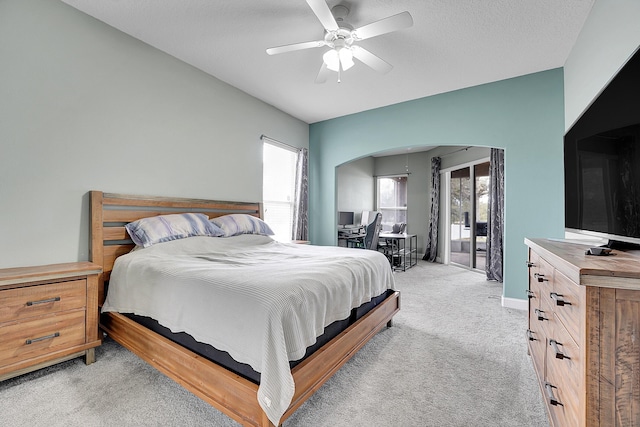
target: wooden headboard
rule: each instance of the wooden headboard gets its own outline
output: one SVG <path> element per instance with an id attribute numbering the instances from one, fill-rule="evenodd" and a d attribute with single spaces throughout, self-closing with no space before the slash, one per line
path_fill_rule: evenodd
<path id="1" fill-rule="evenodd" d="M 105 193 L 98 191 L 90 191 L 91 221 L 91 239 L 90 256 L 92 262 L 101 266 L 103 270 L 102 276 L 99 282 L 99 303 L 104 302 L 104 283 L 108 280 L 116 258 L 121 255 L 128 253 L 134 246 L 124 226 L 128 223 L 142 218 L 167 214 L 190 212 L 205 214 L 212 218 L 232 213 L 243 213 L 262 218 L 262 203 L 256 203 L 219 201 L 199 199 L 144 196 L 139 196 Z"/>

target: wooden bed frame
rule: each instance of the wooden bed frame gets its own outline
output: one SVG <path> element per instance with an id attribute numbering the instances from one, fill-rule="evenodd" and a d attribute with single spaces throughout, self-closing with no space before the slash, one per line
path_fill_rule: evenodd
<path id="1" fill-rule="evenodd" d="M 179 384 L 233 419 L 246 426 L 273 426 L 259 405 L 257 397 L 258 385 L 230 371 L 117 313 L 108 313 L 102 317 L 100 326 L 109 336 Z M 225 202 L 195 199 L 133 196 L 91 191 L 91 261 L 103 267 L 103 272 L 99 282 L 99 301 L 101 306 L 104 300 L 105 287 L 116 258 L 130 251 L 134 247 L 124 227 L 126 223 L 145 217 L 157 215 L 184 212 L 206 213 L 211 218 L 231 213 L 244 213 L 259 217 L 263 216 L 261 203 Z M 286 419 L 381 329 L 391 325 L 391 319 L 400 309 L 400 293 L 396 291 L 372 310 L 301 363 L 292 369 L 295 386 L 295 393 L 290 406 L 281 419 L 281 423 Z"/>

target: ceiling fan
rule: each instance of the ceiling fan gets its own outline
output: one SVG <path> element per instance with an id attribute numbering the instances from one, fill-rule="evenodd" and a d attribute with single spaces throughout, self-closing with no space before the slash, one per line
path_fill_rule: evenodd
<path id="1" fill-rule="evenodd" d="M 325 37 L 321 40 L 291 44 L 267 49 L 267 54 L 271 55 L 312 48 L 327 47 L 331 48 L 323 54 L 323 63 L 317 76 L 315 83 L 325 83 L 329 71 L 338 72 L 338 82 L 341 82 L 341 72 L 349 69 L 354 65 L 353 58 L 357 59 L 371 68 L 383 74 L 388 72 L 394 67 L 385 61 L 357 44 L 359 41 L 413 26 L 413 20 L 410 13 L 406 11 L 354 29 L 343 21 L 348 14 L 350 9 L 343 5 L 338 5 L 330 9 L 324 0 L 306 0 L 309 5 L 325 29 Z"/>

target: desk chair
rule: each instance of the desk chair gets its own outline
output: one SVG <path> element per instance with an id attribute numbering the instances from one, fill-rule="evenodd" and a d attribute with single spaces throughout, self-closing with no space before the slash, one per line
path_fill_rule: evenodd
<path id="1" fill-rule="evenodd" d="M 367 225 L 366 230 L 364 237 L 360 237 L 355 239 L 351 239 L 347 240 L 347 246 L 349 247 L 367 249 L 373 250 L 377 250 L 379 232 L 380 232 L 382 216 L 381 213 L 376 213 L 376 214 L 372 222 Z"/>

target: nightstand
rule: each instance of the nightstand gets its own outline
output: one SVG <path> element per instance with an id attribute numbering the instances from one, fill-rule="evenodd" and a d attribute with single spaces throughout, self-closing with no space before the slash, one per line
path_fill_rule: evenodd
<path id="1" fill-rule="evenodd" d="M 95 348 L 101 344 L 98 332 L 98 278 L 101 273 L 101 266 L 88 262 L 79 262 L 28 267 L 0 269 L 0 381 L 84 355 L 86 365 L 95 362 Z"/>

